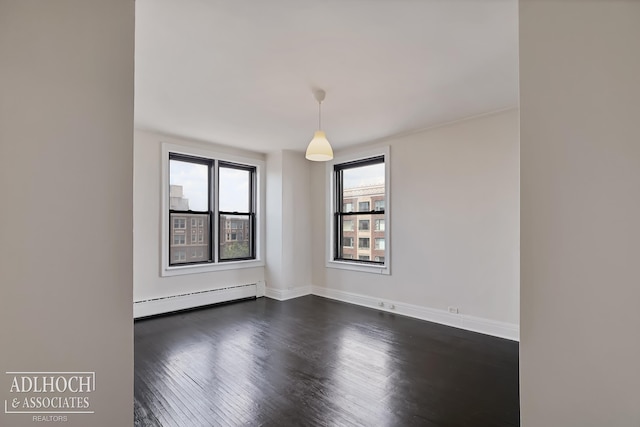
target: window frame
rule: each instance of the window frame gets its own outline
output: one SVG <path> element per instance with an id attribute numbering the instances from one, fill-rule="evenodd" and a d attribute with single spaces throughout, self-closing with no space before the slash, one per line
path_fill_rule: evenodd
<path id="1" fill-rule="evenodd" d="M 392 246 L 391 237 L 391 158 L 389 145 L 336 156 L 333 160 L 326 163 L 325 170 L 327 195 L 326 226 L 326 260 L 325 267 L 330 268 L 341 269 L 387 275 L 391 275 L 391 250 Z M 385 251 L 384 262 L 365 261 L 343 258 L 336 258 L 337 248 L 340 239 L 338 222 L 340 217 L 337 213 L 337 205 L 342 202 L 338 196 L 339 190 L 334 166 L 351 163 L 362 162 L 373 159 L 382 156 L 385 167 L 385 209 L 382 218 L 385 223 L 385 230 L 382 232 L 385 240 Z M 371 222 L 369 231 L 373 233 Z M 354 221 L 354 230 L 358 222 Z"/>
<path id="2" fill-rule="evenodd" d="M 161 193 L 161 249 L 160 272 L 161 277 L 219 271 L 260 267 L 265 265 L 264 257 L 265 245 L 265 165 L 263 160 L 241 156 L 185 145 L 162 142 L 161 147 L 161 181 L 160 185 Z M 201 262 L 173 264 L 169 256 L 169 229 L 170 225 L 169 194 L 169 160 L 172 155 L 204 159 L 210 160 L 213 165 L 209 174 L 209 201 L 211 214 L 209 230 L 211 255 L 208 262 Z M 231 259 L 219 260 L 219 228 L 217 221 L 219 216 L 218 207 L 218 180 L 217 173 L 220 164 L 234 164 L 255 169 L 252 185 L 254 239 L 253 244 L 253 250 L 254 258 Z"/>

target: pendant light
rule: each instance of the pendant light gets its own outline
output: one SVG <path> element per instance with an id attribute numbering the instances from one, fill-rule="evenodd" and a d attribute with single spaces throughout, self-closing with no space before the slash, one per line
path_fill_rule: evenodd
<path id="1" fill-rule="evenodd" d="M 321 130 L 321 103 L 325 98 L 325 91 L 320 89 L 314 92 L 315 99 L 318 101 L 319 110 L 318 129 L 315 133 L 307 148 L 305 157 L 309 160 L 314 161 L 328 161 L 333 159 L 333 151 L 331 146 L 325 135 L 324 131 Z"/>

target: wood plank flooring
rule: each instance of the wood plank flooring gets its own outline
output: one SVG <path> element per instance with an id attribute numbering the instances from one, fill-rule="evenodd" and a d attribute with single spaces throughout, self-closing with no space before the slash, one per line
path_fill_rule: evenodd
<path id="1" fill-rule="evenodd" d="M 404 426 L 451 427 L 519 426 L 518 343 L 313 296 L 307 296 L 283 302 L 262 298 L 144 320 L 135 322 L 135 426 Z"/>

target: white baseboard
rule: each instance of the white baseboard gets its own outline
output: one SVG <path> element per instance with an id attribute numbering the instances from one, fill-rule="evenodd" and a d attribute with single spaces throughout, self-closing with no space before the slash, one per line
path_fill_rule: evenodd
<path id="1" fill-rule="evenodd" d="M 287 300 L 311 294 L 392 313 L 398 314 L 481 333 L 512 340 L 519 341 L 519 325 L 506 323 L 468 315 L 454 314 L 441 310 L 390 300 L 383 300 L 384 306 L 380 306 L 381 299 L 364 295 L 317 286 L 307 286 L 290 289 L 280 289 L 265 287 L 265 282 L 261 281 L 252 285 L 243 285 L 225 288 L 134 302 L 134 318 L 144 317 L 249 297 L 259 297 L 264 296 L 281 301 Z"/>
<path id="2" fill-rule="evenodd" d="M 392 313 L 400 314 L 419 319 L 455 327 L 511 340 L 519 341 L 519 325 L 486 319 L 469 315 L 453 314 L 447 311 L 424 307 L 396 301 L 386 300 L 358 294 L 323 287 L 311 286 L 311 294 L 324 297 Z M 379 306 L 380 302 L 384 302 L 384 306 Z"/>
<path id="3" fill-rule="evenodd" d="M 266 286 L 265 292 L 265 296 L 277 300 L 282 301 L 312 294 L 312 286 L 307 286 L 290 289 L 285 289 L 285 290 L 267 287 Z"/>
<path id="4" fill-rule="evenodd" d="M 255 284 L 239 285 L 216 289 L 195 292 L 151 299 L 134 302 L 133 307 L 134 318 L 138 318 L 173 312 L 187 309 L 246 298 L 264 296 L 264 282 L 259 282 Z"/>

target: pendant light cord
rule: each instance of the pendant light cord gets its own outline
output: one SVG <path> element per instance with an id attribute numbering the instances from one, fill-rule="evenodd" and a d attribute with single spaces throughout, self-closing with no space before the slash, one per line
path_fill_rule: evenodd
<path id="1" fill-rule="evenodd" d="M 321 101 L 318 101 L 319 109 L 319 121 L 318 130 L 322 130 L 321 123 Z"/>

